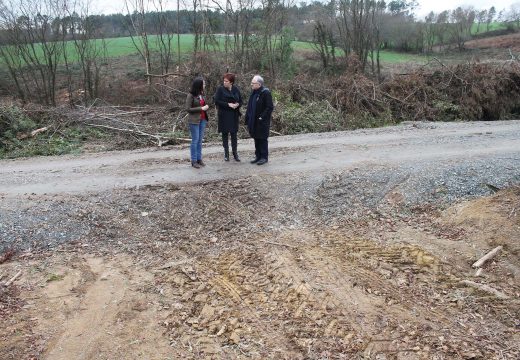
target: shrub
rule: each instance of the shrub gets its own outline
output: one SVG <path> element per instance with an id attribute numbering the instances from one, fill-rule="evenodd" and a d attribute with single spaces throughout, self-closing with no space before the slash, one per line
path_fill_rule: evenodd
<path id="1" fill-rule="evenodd" d="M 322 77 L 320 81 L 301 75 L 281 85 L 280 90 L 287 94 L 294 101 L 300 104 L 330 104 L 338 113 L 349 118 L 348 128 L 357 127 L 354 123 L 372 125 L 383 125 L 405 121 L 444 121 L 463 120 L 467 121 L 507 119 L 518 113 L 520 106 L 520 65 L 513 62 L 499 66 L 488 64 L 466 64 L 432 70 L 427 68 L 416 70 L 400 76 L 394 76 L 380 83 L 360 72 L 348 71 L 334 79 Z M 293 111 L 298 114 L 299 107 Z"/>
<path id="2" fill-rule="evenodd" d="M 15 147 L 21 142 L 17 137 L 21 134 L 26 133 L 32 130 L 36 127 L 36 123 L 27 116 L 22 109 L 16 106 L 0 106 L 0 150 Z"/>
<path id="3" fill-rule="evenodd" d="M 291 134 L 313 132 L 333 131 L 342 129 L 342 118 L 344 117 L 325 100 L 311 101 L 303 103 L 295 102 L 286 95 L 285 96 L 277 91 L 273 91 L 273 99 L 276 104 L 272 126 L 274 131 L 284 134 Z"/>

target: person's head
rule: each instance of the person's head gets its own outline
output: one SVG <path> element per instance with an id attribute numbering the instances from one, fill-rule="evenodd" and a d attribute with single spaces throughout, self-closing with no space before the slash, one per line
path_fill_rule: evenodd
<path id="1" fill-rule="evenodd" d="M 226 81 L 232 84 L 234 84 L 235 80 L 235 75 L 232 73 L 227 73 L 223 75 L 223 81 L 226 82 Z"/>
<path id="2" fill-rule="evenodd" d="M 198 77 L 194 79 L 191 86 L 190 92 L 193 96 L 197 96 L 203 93 L 204 91 L 205 83 L 203 78 L 202 77 Z"/>
<path id="3" fill-rule="evenodd" d="M 223 75 L 223 84 L 225 88 L 230 89 L 231 89 L 235 80 L 235 75 L 231 73 L 227 73 Z"/>
<path id="4" fill-rule="evenodd" d="M 256 75 L 252 78 L 251 85 L 252 89 L 255 90 L 259 89 L 260 88 L 264 85 L 264 81 L 263 79 L 260 75 Z"/>

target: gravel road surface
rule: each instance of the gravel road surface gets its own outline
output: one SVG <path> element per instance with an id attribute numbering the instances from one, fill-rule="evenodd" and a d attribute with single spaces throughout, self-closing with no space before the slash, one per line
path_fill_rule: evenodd
<path id="1" fill-rule="evenodd" d="M 405 123 L 394 127 L 344 132 L 274 137 L 270 139 L 270 163 L 261 167 L 249 164 L 248 160 L 253 155 L 253 143 L 249 140 L 240 141 L 239 148 L 243 161 L 239 163 L 223 162 L 221 145 L 207 144 L 203 150 L 208 166 L 200 170 L 189 167 L 189 148 L 181 147 L 89 154 L 77 156 L 45 157 L 17 160 L 0 160 L 0 196 L 11 197 L 27 194 L 68 194 L 103 191 L 120 188 L 129 188 L 167 183 L 181 184 L 230 179 L 255 175 L 312 174 L 351 169 L 372 169 L 382 166 L 391 169 L 408 167 L 417 172 L 425 169 L 424 177 L 431 175 L 431 168 L 447 172 L 439 182 L 444 183 L 449 181 L 452 164 L 457 164 L 455 174 L 469 176 L 482 173 L 479 179 L 495 186 L 500 186 L 518 176 L 520 157 L 520 121 L 445 123 Z"/>

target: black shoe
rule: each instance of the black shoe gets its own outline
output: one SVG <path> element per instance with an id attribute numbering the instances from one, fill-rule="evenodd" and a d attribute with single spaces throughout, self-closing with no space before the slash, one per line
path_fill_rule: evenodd
<path id="1" fill-rule="evenodd" d="M 257 165 L 262 165 L 267 163 L 268 161 L 268 160 L 263 158 L 259 160 L 258 159 Z"/>
<path id="2" fill-rule="evenodd" d="M 234 160 L 238 162 L 240 162 L 241 161 L 238 155 L 239 154 L 233 154 Z"/>
<path id="3" fill-rule="evenodd" d="M 255 159 L 250 161 L 251 164 L 253 164 L 257 163 L 260 159 L 261 158 L 255 158 Z"/>
<path id="4" fill-rule="evenodd" d="M 197 163 L 202 167 L 206 166 L 206 164 L 201 160 L 197 160 Z"/>
<path id="5" fill-rule="evenodd" d="M 196 161 L 192 161 L 191 164 L 192 167 L 199 169 L 201 166 Z"/>
<path id="6" fill-rule="evenodd" d="M 225 155 L 224 158 L 225 161 L 229 161 L 229 155 Z"/>

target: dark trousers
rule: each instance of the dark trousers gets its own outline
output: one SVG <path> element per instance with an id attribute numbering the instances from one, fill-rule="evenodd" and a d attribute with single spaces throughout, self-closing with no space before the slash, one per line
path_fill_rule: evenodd
<path id="1" fill-rule="evenodd" d="M 237 134 L 235 131 L 234 133 L 230 133 L 231 137 L 231 140 L 232 152 L 235 156 L 237 153 Z M 222 141 L 224 149 L 226 155 L 229 155 L 228 133 L 222 133 Z"/>
<path id="2" fill-rule="evenodd" d="M 255 137 L 254 141 L 255 145 L 255 154 L 257 159 L 264 159 L 268 160 L 268 139 L 256 139 Z"/>

